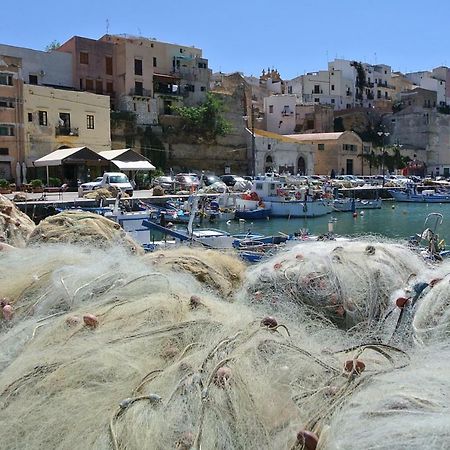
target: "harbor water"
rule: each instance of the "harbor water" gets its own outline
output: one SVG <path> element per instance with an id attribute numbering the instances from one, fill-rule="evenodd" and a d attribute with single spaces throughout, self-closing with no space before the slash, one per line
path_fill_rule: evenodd
<path id="1" fill-rule="evenodd" d="M 358 217 L 353 217 L 352 213 L 334 212 L 325 216 L 315 218 L 301 219 L 272 218 L 268 220 L 262 220 L 251 222 L 232 221 L 228 224 L 224 222 L 218 222 L 212 225 L 216 228 L 229 231 L 231 233 L 241 233 L 248 230 L 267 235 L 282 233 L 289 234 L 297 232 L 301 229 L 307 229 L 311 234 L 318 235 L 327 233 L 329 220 L 333 221 L 334 234 L 355 237 L 369 234 L 398 239 L 407 239 L 411 236 L 421 232 L 424 226 L 424 222 L 428 214 L 435 212 L 443 215 L 443 223 L 438 229 L 438 235 L 450 245 L 450 204 L 397 203 L 389 201 L 384 203 L 381 209 L 358 210 Z"/>

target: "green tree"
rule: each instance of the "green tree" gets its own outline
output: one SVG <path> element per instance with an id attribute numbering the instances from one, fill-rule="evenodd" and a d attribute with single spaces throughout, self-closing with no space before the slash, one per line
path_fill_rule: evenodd
<path id="1" fill-rule="evenodd" d="M 61 45 L 57 40 L 53 40 L 52 42 L 45 47 L 45 51 L 48 52 L 58 49 Z"/>
<path id="2" fill-rule="evenodd" d="M 214 138 L 227 135 L 231 130 L 231 124 L 223 117 L 224 108 L 223 103 L 217 95 L 212 93 L 208 93 L 206 100 L 202 105 L 189 107 L 185 106 L 176 106 L 172 107 L 173 112 L 181 117 L 183 123 L 182 127 L 187 132 L 209 138 Z"/>

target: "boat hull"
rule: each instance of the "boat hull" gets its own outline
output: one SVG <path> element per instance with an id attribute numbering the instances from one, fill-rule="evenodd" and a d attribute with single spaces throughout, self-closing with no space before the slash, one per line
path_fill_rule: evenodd
<path id="1" fill-rule="evenodd" d="M 273 217 L 302 218 L 309 218 L 323 216 L 331 212 L 332 208 L 327 202 L 323 201 L 301 202 L 303 201 L 278 201 L 270 198 L 271 210 L 270 216 Z"/>
<path id="2" fill-rule="evenodd" d="M 391 194 L 395 201 L 402 202 L 425 203 L 450 203 L 450 194 L 432 194 L 428 195 L 411 193 L 399 191 L 391 191 L 390 189 L 389 193 Z"/>

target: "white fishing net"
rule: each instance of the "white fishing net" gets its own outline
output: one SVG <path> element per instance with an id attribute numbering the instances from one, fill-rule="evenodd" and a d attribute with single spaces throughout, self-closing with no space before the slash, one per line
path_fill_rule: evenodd
<path id="1" fill-rule="evenodd" d="M 28 245 L 33 245 L 45 243 L 56 243 L 63 242 L 73 244 L 82 244 L 102 248 L 117 245 L 123 246 L 133 252 L 142 253 L 140 245 L 133 240 L 129 234 L 125 232 L 119 224 L 98 214 L 78 210 L 74 211 L 64 211 L 56 215 L 48 217 L 41 221 L 28 238 Z"/>
<path id="2" fill-rule="evenodd" d="M 8 245 L 15 247 L 25 247 L 27 239 L 30 233 L 34 230 L 35 226 L 34 222 L 25 214 L 20 211 L 14 203 L 4 196 L 0 194 L 0 251 L 3 249 L 8 249 Z"/>
<path id="3" fill-rule="evenodd" d="M 274 308 L 281 307 L 288 302 L 303 308 L 304 312 L 314 316 L 320 316 L 344 328 L 351 328 L 358 324 L 371 325 L 381 317 L 389 303 L 389 296 L 392 291 L 405 285 L 410 276 L 426 268 L 423 260 L 405 247 L 397 244 L 354 241 L 333 241 L 315 242 L 303 243 L 256 267 L 247 275 L 246 288 L 250 300 L 256 303 L 270 303 Z"/>
<path id="4" fill-rule="evenodd" d="M 331 449 L 372 448 L 399 449 L 404 435 L 410 449 L 435 449 L 448 438 L 448 362 L 448 348 L 433 348 L 417 354 L 413 343 L 402 348 L 372 337 L 372 331 L 362 326 L 358 333 L 337 327 L 340 316 L 324 307 L 324 291 L 337 283 L 342 304 L 352 298 L 351 323 L 384 322 L 397 289 L 408 289 L 413 277 L 430 279 L 435 272 L 402 246 L 364 242 L 338 243 L 334 242 L 300 246 L 258 267 L 247 269 L 231 255 L 191 248 L 166 251 L 144 256 L 136 255 L 119 246 L 100 248 L 90 245 L 46 244 L 2 253 L 2 266 L 9 270 L 0 272 L 0 296 L 3 300 L 3 317 L 0 321 L 0 411 L 3 449 L 24 450 L 40 448 L 137 450 L 146 449 Z M 303 277 L 320 271 L 323 285 L 310 289 L 310 295 L 323 290 L 310 300 L 293 290 L 292 275 Z M 402 416 L 400 430 L 383 418 L 397 413 Z M 442 440 L 434 438 L 440 425 Z M 379 440 L 386 435 L 394 439 Z"/>

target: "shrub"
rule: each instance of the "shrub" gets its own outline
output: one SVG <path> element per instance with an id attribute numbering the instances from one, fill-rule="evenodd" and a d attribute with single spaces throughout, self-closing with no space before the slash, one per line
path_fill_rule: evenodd
<path id="1" fill-rule="evenodd" d="M 49 186 L 54 187 L 60 187 L 62 183 L 60 178 L 56 177 L 50 177 L 49 180 Z"/>
<path id="2" fill-rule="evenodd" d="M 34 179 L 30 181 L 30 186 L 31 184 L 32 188 L 39 188 L 43 187 L 43 183 L 41 179 Z"/>
<path id="3" fill-rule="evenodd" d="M 10 182 L 9 184 L 8 180 L 4 179 L 0 179 L 0 188 L 4 189 L 8 189 L 10 186 Z"/>

